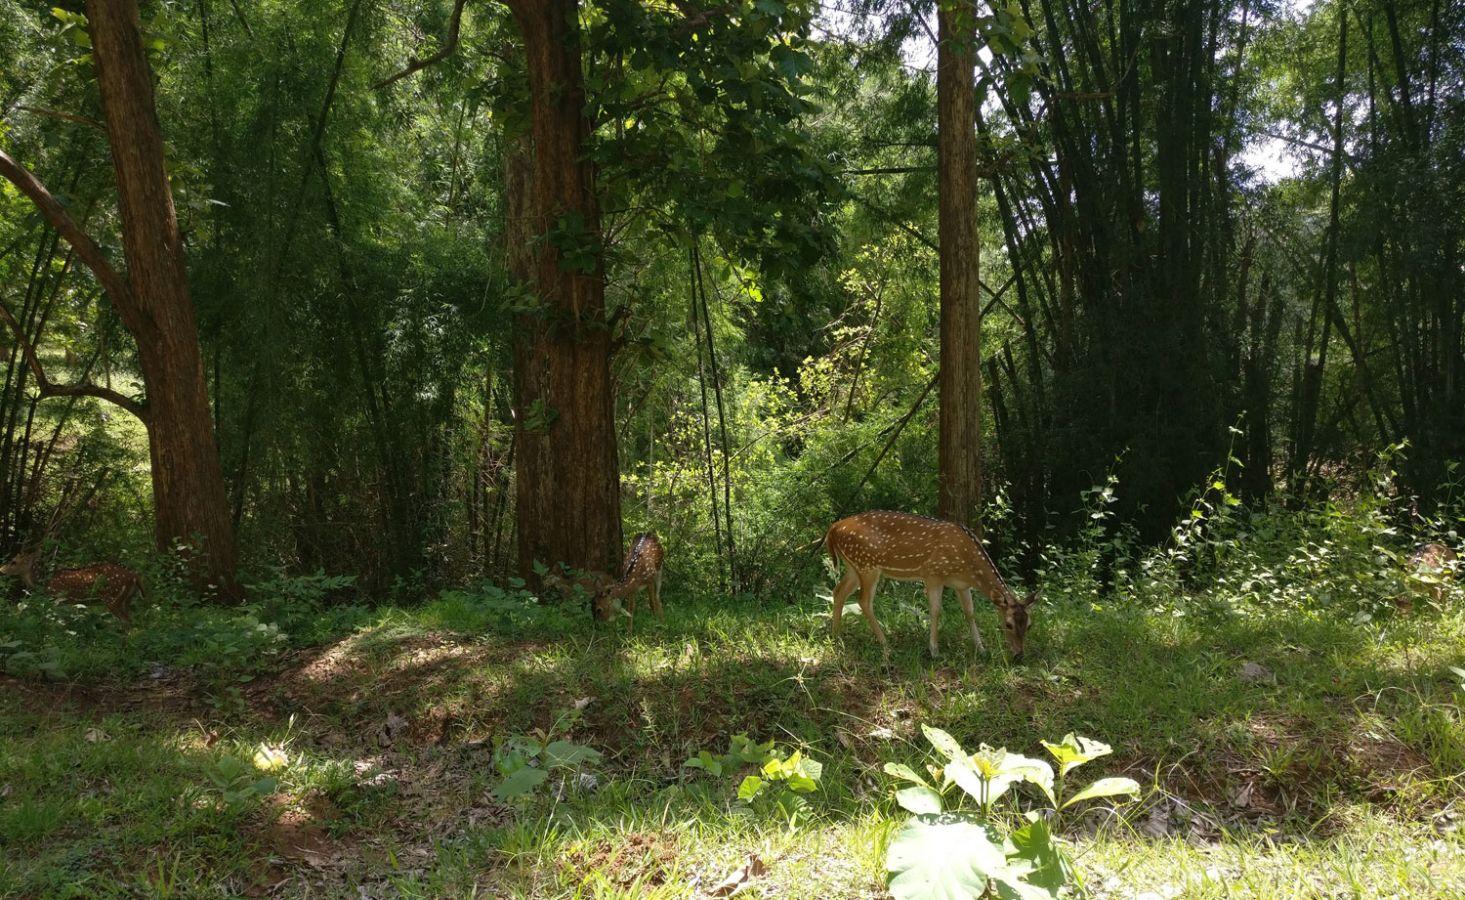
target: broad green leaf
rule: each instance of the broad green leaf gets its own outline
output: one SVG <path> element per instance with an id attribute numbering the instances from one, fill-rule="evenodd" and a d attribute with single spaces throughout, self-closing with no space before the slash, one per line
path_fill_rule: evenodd
<path id="1" fill-rule="evenodd" d="M 1085 800 L 1122 795 L 1137 797 L 1140 793 L 1140 786 L 1132 779 L 1124 777 L 1111 777 L 1099 779 L 1063 803 L 1063 808 Z"/>
<path id="2" fill-rule="evenodd" d="M 532 791 L 547 779 L 548 774 L 544 769 L 526 766 L 515 771 L 497 785 L 492 792 L 499 800 L 511 800 L 522 796 Z"/>
<path id="3" fill-rule="evenodd" d="M 954 783 L 975 800 L 982 803 L 984 799 L 989 802 L 1000 796 L 1001 791 L 995 791 L 992 782 L 985 778 L 965 759 L 956 759 L 944 768 L 944 776 Z"/>
<path id="4" fill-rule="evenodd" d="M 893 777 L 909 781 L 915 784 L 929 788 L 929 783 L 910 767 L 901 763 L 886 763 L 883 768 L 885 772 Z"/>
<path id="5" fill-rule="evenodd" d="M 766 783 L 763 779 L 755 775 L 749 775 L 744 778 L 739 787 L 737 796 L 740 801 L 747 802 L 751 802 L 763 789 Z"/>
<path id="6" fill-rule="evenodd" d="M 904 809 L 914 814 L 939 814 L 942 810 L 941 796 L 933 789 L 924 785 L 918 785 L 899 790 L 896 794 L 897 803 Z"/>
<path id="7" fill-rule="evenodd" d="M 699 768 L 714 776 L 721 776 L 723 772 L 723 767 L 721 762 L 718 758 L 714 757 L 707 750 L 701 750 L 697 757 L 691 758 L 684 762 L 683 767 Z"/>
<path id="8" fill-rule="evenodd" d="M 1000 777 L 1015 778 L 1037 786 L 1052 802 L 1056 802 L 1053 793 L 1054 774 L 1051 766 L 1045 761 L 1017 754 L 1007 753 L 1004 758 L 999 770 Z"/>
<path id="9" fill-rule="evenodd" d="M 909 820 L 894 837 L 887 853 L 886 867 L 891 876 L 889 890 L 896 900 L 968 900 L 984 895 L 992 875 L 1006 871 L 1006 859 L 1000 846 L 993 841 L 988 830 L 969 817 L 945 815 L 919 815 Z"/>
<path id="10" fill-rule="evenodd" d="M 966 758 L 966 754 L 959 744 L 953 737 L 943 730 L 922 724 L 921 728 L 925 736 L 935 749 L 951 760 L 957 760 Z"/>
<path id="11" fill-rule="evenodd" d="M 799 768 L 801 774 L 811 780 L 817 782 L 822 779 L 822 763 L 806 756 L 801 762 Z"/>
<path id="12" fill-rule="evenodd" d="M 1011 846 L 1008 856 L 1013 868 L 1022 872 L 1022 879 L 1026 884 L 1040 889 L 1049 897 L 1057 897 L 1061 889 L 1074 879 L 1070 863 L 1054 841 L 1046 822 L 1034 815 L 1025 826 L 1012 832 L 1008 837 L 1008 842 Z"/>
<path id="13" fill-rule="evenodd" d="M 1073 769 L 1089 761 L 1111 753 L 1112 749 L 1109 745 L 1092 739 L 1077 736 L 1071 732 L 1058 743 L 1042 742 L 1044 746 L 1059 764 L 1059 775 L 1064 777 Z"/>
<path id="14" fill-rule="evenodd" d="M 992 883 L 993 892 L 999 900 L 1054 900 L 1059 896 L 1043 888 L 1025 881 L 1021 873 L 1014 870 L 1005 874 L 994 876 Z"/>
<path id="15" fill-rule="evenodd" d="M 572 767 L 601 762 L 602 754 L 590 747 L 563 740 L 559 740 L 551 743 L 543 749 L 543 759 L 547 767 Z"/>

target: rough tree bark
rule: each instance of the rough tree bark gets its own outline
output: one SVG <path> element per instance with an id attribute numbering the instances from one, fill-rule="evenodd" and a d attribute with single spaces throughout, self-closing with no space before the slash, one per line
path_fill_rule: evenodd
<path id="1" fill-rule="evenodd" d="M 548 429 L 543 420 L 548 401 L 546 358 L 539 352 L 546 340 L 544 318 L 531 312 L 516 317 L 514 334 L 513 395 L 517 556 L 519 574 L 532 585 L 537 586 L 534 561 L 550 562 L 553 548 L 550 538 L 554 513 L 553 495 L 542 487 L 550 478 L 550 449 Z M 535 236 L 532 211 L 532 147 L 528 134 L 515 138 L 505 152 L 506 259 L 511 276 L 528 290 L 533 288 L 535 274 L 533 244 Z"/>
<path id="2" fill-rule="evenodd" d="M 96 274 L 125 327 L 135 338 L 147 397 L 144 405 L 104 390 L 87 391 L 136 413 L 147 426 L 152 470 L 156 540 L 161 550 L 186 545 L 192 575 L 199 586 L 214 585 L 226 596 L 237 594 L 234 539 L 214 435 L 195 315 L 189 291 L 173 201 L 164 166 L 164 148 L 154 102 L 151 74 L 142 45 L 138 8 L 135 0 L 88 0 L 87 9 L 94 60 L 118 190 L 118 206 L 127 277 L 117 274 L 101 251 L 36 179 L 7 158 L 0 161 L 0 173 L 20 188 Z"/>
<path id="3" fill-rule="evenodd" d="M 979 249 L 976 214 L 977 186 L 974 73 L 976 50 L 975 10 L 972 4 L 945 0 L 938 7 L 938 153 L 940 292 L 939 455 L 939 516 L 965 524 L 975 524 L 979 509 L 981 484 L 981 411 Z"/>
<path id="4" fill-rule="evenodd" d="M 528 336 L 529 348 L 544 365 L 544 401 L 538 417 L 547 434 L 542 474 L 521 467 L 518 476 L 520 561 L 561 562 L 582 569 L 615 570 L 621 551 L 619 479 L 610 360 L 611 336 L 605 320 L 601 232 L 593 168 L 586 154 L 590 128 L 585 111 L 585 88 L 579 40 L 577 0 L 507 0 L 524 40 L 530 96 L 533 147 L 531 223 L 535 255 L 531 285 L 544 319 Z"/>
<path id="5" fill-rule="evenodd" d="M 191 548 L 195 575 L 234 592 L 235 547 L 211 416 L 194 309 L 189 291 L 173 200 L 164 165 L 164 149 L 153 97 L 152 77 L 142 45 L 136 0 L 88 0 L 87 9 L 103 110 L 116 174 L 124 251 L 135 309 L 123 314 L 137 339 L 140 365 L 148 393 L 148 429 L 154 491 L 157 540 L 161 546 L 179 540 Z"/>

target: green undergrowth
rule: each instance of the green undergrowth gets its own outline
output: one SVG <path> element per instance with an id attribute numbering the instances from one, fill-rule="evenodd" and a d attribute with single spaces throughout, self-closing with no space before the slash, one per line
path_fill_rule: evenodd
<path id="1" fill-rule="evenodd" d="M 1397 559 L 1323 521 L 1284 537 L 1207 539 L 1207 553 L 1140 561 L 1105 587 L 1084 559 L 1062 558 L 1047 573 L 1023 665 L 971 649 L 958 615 L 944 621 L 941 659 L 926 659 L 923 598 L 913 588 L 885 587 L 876 606 L 894 644 L 890 666 L 858 619 L 839 641 L 829 638 L 827 601 L 814 592 L 753 600 L 687 596 L 668 583 L 666 619 L 594 625 L 582 611 L 492 587 L 453 590 L 415 608 L 338 607 L 296 585 L 238 611 L 156 605 L 128 631 L 101 617 L 44 630 L 27 610 L 5 621 L 7 641 L 49 641 L 55 667 L 30 667 L 10 646 L 0 698 L 0 896 L 232 896 L 269 891 L 322 896 L 534 896 L 691 897 L 731 883 L 776 897 L 881 896 L 886 848 L 903 820 L 885 763 L 936 764 L 920 726 L 940 727 L 969 748 L 984 744 L 1041 757 L 1041 740 L 1076 732 L 1113 745 L 1101 774 L 1135 779 L 1138 800 L 1064 816 L 1059 832 L 1083 890 L 1095 896 L 1452 896 L 1465 892 L 1465 844 L 1457 827 L 1465 766 L 1465 601 L 1457 584 L 1400 615 L 1389 592 L 1410 587 Z M 738 799 L 747 777 L 771 758 L 816 761 L 818 777 L 791 817 L 783 805 Z M 522 762 L 551 740 L 593 749 L 594 766 L 559 765 L 512 802 L 499 792 L 509 752 Z M 734 734 L 777 746 L 752 764 L 725 753 Z M 238 635 L 243 651 L 196 644 L 202 634 Z M 1012 820 L 1047 803 L 1019 791 Z M 1001 646 L 994 615 L 980 615 L 988 647 Z M 706 751 L 720 772 L 684 765 Z"/>

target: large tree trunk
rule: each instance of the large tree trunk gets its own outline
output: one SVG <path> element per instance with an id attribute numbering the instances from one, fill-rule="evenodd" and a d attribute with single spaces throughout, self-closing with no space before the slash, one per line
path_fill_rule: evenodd
<path id="1" fill-rule="evenodd" d="M 510 0 L 510 6 L 524 38 L 530 93 L 533 146 L 531 232 L 536 242 L 532 284 L 543 319 L 526 337 L 528 348 L 543 364 L 544 401 L 530 423 L 547 431 L 547 450 L 542 460 L 528 463 L 521 457 L 518 475 L 520 560 L 568 564 L 576 568 L 613 571 L 619 561 L 621 542 L 619 483 L 610 360 L 610 334 L 604 316 L 604 276 L 599 215 L 592 166 L 585 153 L 590 127 L 586 114 L 576 0 Z M 544 472 L 532 472 L 537 462 L 546 464 Z"/>
<path id="2" fill-rule="evenodd" d="M 938 132 L 940 298 L 939 447 L 939 516 L 965 524 L 974 523 L 979 511 L 981 484 L 981 412 L 979 250 L 976 211 L 977 200 L 975 111 L 975 12 L 971 4 L 942 0 L 938 10 Z"/>
<path id="3" fill-rule="evenodd" d="M 543 419 L 548 406 L 547 361 L 541 352 L 546 341 L 544 316 L 528 313 L 517 316 L 514 327 L 513 402 L 515 454 L 515 486 L 518 572 L 534 587 L 539 583 L 533 566 L 536 560 L 547 563 L 552 560 L 550 537 L 555 508 L 553 493 L 543 487 L 551 481 L 549 430 Z M 505 153 L 506 260 L 511 276 L 525 288 L 532 290 L 535 276 L 532 176 L 532 144 L 527 134 L 514 140 Z"/>
<path id="4" fill-rule="evenodd" d="M 151 75 L 141 42 L 138 9 L 135 0 L 88 0 L 87 7 L 94 59 L 118 189 L 118 205 L 132 302 L 118 304 L 118 311 L 136 339 L 143 379 L 147 389 L 147 419 L 154 490 L 156 540 L 162 550 L 186 544 L 196 580 L 234 592 L 235 547 L 211 417 L 195 315 L 189 292 L 173 201 L 164 166 L 164 149 L 154 103 Z"/>

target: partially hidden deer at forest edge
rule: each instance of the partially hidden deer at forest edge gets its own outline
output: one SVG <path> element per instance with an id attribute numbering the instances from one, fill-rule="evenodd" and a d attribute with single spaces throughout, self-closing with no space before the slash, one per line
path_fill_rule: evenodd
<path id="1" fill-rule="evenodd" d="M 929 601 L 930 615 L 929 650 L 934 657 L 939 651 L 938 632 L 943 593 L 948 586 L 958 593 L 976 651 L 984 650 L 975 619 L 971 589 L 980 589 L 996 608 L 1007 648 L 1014 661 L 1022 658 L 1029 621 L 1029 608 L 1039 599 L 1036 591 L 1020 598 L 1007 586 L 973 530 L 956 523 L 902 512 L 872 511 L 838 520 L 824 537 L 826 550 L 845 571 L 833 594 L 832 631 L 838 635 L 845 601 L 858 586 L 860 608 L 888 659 L 890 645 L 873 612 L 873 598 L 881 577 L 923 583 Z"/>
<path id="2" fill-rule="evenodd" d="M 131 604 L 134 598 L 142 595 L 141 578 L 136 572 L 124 566 L 111 562 L 58 570 L 45 583 L 46 591 L 57 601 L 75 604 L 85 604 L 100 600 L 113 615 L 123 622 L 130 622 Z M 9 562 L 0 567 L 0 574 L 18 577 L 27 589 L 34 591 L 39 583 L 37 571 L 41 553 L 40 547 L 25 548 Z"/>
<path id="3" fill-rule="evenodd" d="M 596 610 L 602 618 L 607 618 L 614 612 L 614 605 L 618 600 L 629 616 L 634 617 L 636 596 L 643 587 L 647 590 L 650 606 L 658 618 L 664 618 L 659 594 L 661 584 L 664 549 L 654 533 L 641 533 L 634 538 L 623 563 L 620 579 L 595 596 Z"/>

